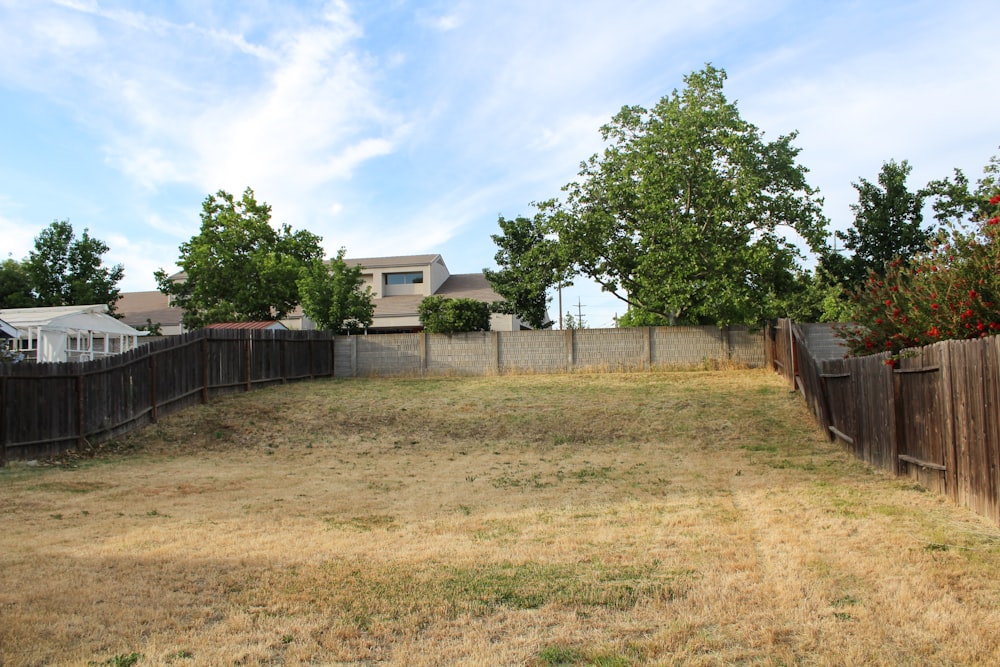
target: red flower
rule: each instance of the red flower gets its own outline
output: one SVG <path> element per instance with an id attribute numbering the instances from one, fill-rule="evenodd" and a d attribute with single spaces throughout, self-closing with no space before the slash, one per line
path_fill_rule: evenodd
<path id="1" fill-rule="evenodd" d="M 999 223 L 1000 223 L 1000 216 L 994 216 L 994 217 L 988 220 L 988 224 L 991 225 L 995 225 Z"/>
<path id="2" fill-rule="evenodd" d="M 931 307 L 933 310 L 938 310 L 939 307 L 937 303 L 933 303 L 932 302 Z"/>
<path id="3" fill-rule="evenodd" d="M 991 198 L 989 201 L 990 204 L 993 205 L 1000 203 L 1000 194 L 998 194 Z"/>
<path id="4" fill-rule="evenodd" d="M 928 336 L 933 337 L 939 337 L 939 331 L 937 327 L 936 326 L 932 326 L 930 330 L 928 332 Z"/>
<path id="5" fill-rule="evenodd" d="M 970 290 L 969 293 L 970 298 L 975 299 L 977 296 L 977 292 L 974 290 Z"/>

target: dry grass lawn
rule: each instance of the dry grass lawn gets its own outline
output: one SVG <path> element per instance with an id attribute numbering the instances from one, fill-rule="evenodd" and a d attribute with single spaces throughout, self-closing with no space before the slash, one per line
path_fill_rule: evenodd
<path id="1" fill-rule="evenodd" d="M 170 417 L 89 460 L 0 469 L 0 662 L 4 665 L 267 665 L 271 664 L 516 665 L 959 665 L 1000 663 L 1000 529 L 910 482 L 874 472 L 825 440 L 796 394 L 763 370 L 434 379 L 317 381 L 232 396 Z"/>

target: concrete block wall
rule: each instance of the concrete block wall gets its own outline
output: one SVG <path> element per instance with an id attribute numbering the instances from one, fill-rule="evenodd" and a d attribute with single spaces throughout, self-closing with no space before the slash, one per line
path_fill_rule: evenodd
<path id="1" fill-rule="evenodd" d="M 728 356 L 721 330 L 716 327 L 657 327 L 652 329 L 652 365 L 665 366 L 689 365 L 702 363 L 706 360 L 724 360 Z"/>
<path id="2" fill-rule="evenodd" d="M 632 370 L 648 368 L 650 360 L 650 329 L 646 327 L 619 329 L 581 329 L 572 331 L 574 367 L 581 369 Z"/>
<path id="3" fill-rule="evenodd" d="M 504 332 L 499 336 L 499 364 L 501 369 L 516 372 L 557 372 L 569 370 L 569 357 L 566 347 L 566 331 L 538 330 L 539 331 L 526 331 Z"/>
<path id="4" fill-rule="evenodd" d="M 338 337 L 335 343 L 335 376 L 340 377 L 386 375 L 453 374 L 487 375 L 508 372 L 571 372 L 575 370 L 636 370 L 660 367 L 695 365 L 710 362 L 765 366 L 765 339 L 763 331 L 749 332 L 743 328 L 722 329 L 706 327 L 669 327 L 617 329 L 589 329 L 558 331 L 478 332 L 451 335 L 429 334 L 403 334 Z"/>
<path id="5" fill-rule="evenodd" d="M 756 367 L 762 367 L 766 365 L 766 340 L 764 330 L 760 329 L 752 331 L 742 328 L 730 328 L 729 335 L 731 354 L 730 360 L 735 363 Z"/>
<path id="6" fill-rule="evenodd" d="M 453 373 L 476 375 L 494 374 L 498 372 L 496 343 L 500 332 L 470 332 L 450 335 L 425 335 L 426 349 L 426 357 L 425 368 L 428 373 L 448 374 Z"/>

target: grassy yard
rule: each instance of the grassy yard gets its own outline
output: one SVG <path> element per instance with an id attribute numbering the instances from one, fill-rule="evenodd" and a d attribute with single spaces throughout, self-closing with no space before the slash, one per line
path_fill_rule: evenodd
<path id="1" fill-rule="evenodd" d="M 153 665 L 373 664 L 578 665 L 890 665 L 997 664 L 1000 659 L 1000 529 L 918 486 L 874 472 L 824 439 L 799 399 L 779 378 L 761 371 L 319 381 L 237 395 L 172 416 L 90 458 L 50 465 L 0 468 L 0 664 Z"/>

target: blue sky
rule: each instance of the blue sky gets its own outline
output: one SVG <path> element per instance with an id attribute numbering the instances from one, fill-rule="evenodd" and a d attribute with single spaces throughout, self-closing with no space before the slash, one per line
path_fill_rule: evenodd
<path id="1" fill-rule="evenodd" d="M 562 186 L 575 179 L 581 161 L 603 148 L 598 129 L 624 105 L 651 106 L 708 61 L 728 71 L 727 95 L 769 140 L 797 129 L 800 158 L 823 197 L 832 228 L 848 227 L 858 177 L 874 180 L 885 160 L 910 160 L 913 188 L 960 168 L 975 179 L 1000 144 L 1000 55 L 992 1 L 898 2 L 595 0 L 244 2 L 120 0 L 0 0 L 0 251 L 3 257 L 24 258 L 38 233 L 57 218 L 110 244 L 107 260 L 125 265 L 124 291 L 154 289 L 153 270 L 174 268 L 179 244 L 198 232 L 201 201 L 219 188 L 239 194 L 248 186 L 273 207 L 273 220 L 320 234 L 329 255 L 344 245 L 351 257 L 440 252 L 453 274 L 492 267 L 497 218 L 533 214 L 529 203 L 558 196 Z M 564 292 L 564 311 L 579 303 L 590 326 L 610 326 L 623 305 L 583 281 Z"/>

